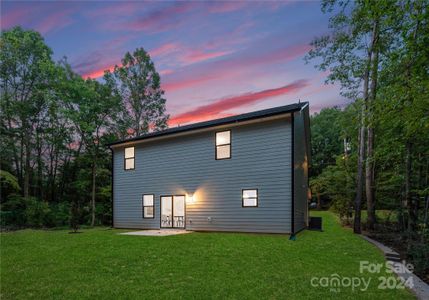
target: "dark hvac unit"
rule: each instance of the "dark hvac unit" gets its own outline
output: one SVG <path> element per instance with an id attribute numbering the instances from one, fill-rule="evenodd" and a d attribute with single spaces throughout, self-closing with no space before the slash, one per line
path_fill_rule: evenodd
<path id="1" fill-rule="evenodd" d="M 322 218 L 320 217 L 310 217 L 309 228 L 311 230 L 315 230 L 322 231 Z"/>

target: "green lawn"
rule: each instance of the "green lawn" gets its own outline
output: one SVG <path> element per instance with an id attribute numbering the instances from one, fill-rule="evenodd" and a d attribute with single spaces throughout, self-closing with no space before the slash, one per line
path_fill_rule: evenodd
<path id="1" fill-rule="evenodd" d="M 359 274 L 359 261 L 383 262 L 383 256 L 377 249 L 348 230 L 340 227 L 333 215 L 328 212 L 316 212 L 312 214 L 323 216 L 325 232 L 304 231 L 299 234 L 296 241 L 289 241 L 288 236 L 278 235 L 223 233 L 201 233 L 164 237 L 120 236 L 116 233 L 125 231 L 100 228 L 86 230 L 80 234 L 70 234 L 63 230 L 42 231 L 28 230 L 1 234 L 1 299 L 74 299 L 163 298 L 186 299 L 192 298 L 205 299 L 215 298 L 256 299 L 321 299 L 330 298 L 353 299 L 414 299 L 407 290 L 377 290 L 379 274 Z M 371 282 L 367 291 L 352 291 L 351 287 L 343 287 L 336 291 L 321 287 L 313 287 L 310 283 L 312 277 L 328 277 L 336 273 L 341 276 L 353 276 L 371 278 Z"/>

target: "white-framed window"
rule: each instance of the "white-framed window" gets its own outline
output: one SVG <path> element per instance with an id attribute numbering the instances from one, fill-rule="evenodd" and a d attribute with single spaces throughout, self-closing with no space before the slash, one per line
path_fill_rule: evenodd
<path id="1" fill-rule="evenodd" d="M 228 130 L 226 131 L 216 132 L 216 147 L 215 152 L 216 150 L 216 157 L 215 155 L 216 160 L 227 159 L 231 158 L 231 132 L 232 131 Z"/>
<path id="2" fill-rule="evenodd" d="M 258 207 L 258 189 L 243 189 L 242 192 L 242 207 Z"/>
<path id="3" fill-rule="evenodd" d="M 124 169 L 127 170 L 134 170 L 135 166 L 135 151 L 134 147 L 126 147 L 124 153 Z"/>
<path id="4" fill-rule="evenodd" d="M 143 218 L 154 218 L 155 213 L 154 208 L 154 195 L 152 194 L 146 194 L 142 196 Z"/>

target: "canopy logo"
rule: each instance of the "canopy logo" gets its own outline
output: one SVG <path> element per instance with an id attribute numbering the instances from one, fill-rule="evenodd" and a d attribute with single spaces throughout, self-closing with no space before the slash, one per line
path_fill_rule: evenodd
<path id="1" fill-rule="evenodd" d="M 411 264 L 407 264 L 404 260 L 402 263 L 398 263 L 390 261 L 383 263 L 371 263 L 367 261 L 360 261 L 359 273 L 363 276 L 341 276 L 336 273 L 329 275 L 331 276 L 317 277 L 312 277 L 310 281 L 312 287 L 320 288 L 328 288 L 332 292 L 340 292 L 342 288 L 351 288 L 353 291 L 358 290 L 363 292 L 368 290 L 372 280 L 378 280 L 378 289 L 403 289 L 406 287 L 413 288 L 413 278 L 409 275 L 415 267 Z M 373 274 L 380 274 L 381 276 L 375 278 Z M 395 273 L 401 276 L 393 275 Z M 371 277 L 367 276 L 370 274 Z"/>
<path id="2" fill-rule="evenodd" d="M 323 277 L 313 277 L 311 280 L 311 284 L 313 287 L 317 287 L 330 288 L 330 291 L 335 292 L 340 292 L 340 288 L 351 288 L 354 292 L 357 288 L 361 291 L 366 291 L 370 284 L 372 278 L 358 277 L 343 277 L 335 273 L 329 276 Z"/>

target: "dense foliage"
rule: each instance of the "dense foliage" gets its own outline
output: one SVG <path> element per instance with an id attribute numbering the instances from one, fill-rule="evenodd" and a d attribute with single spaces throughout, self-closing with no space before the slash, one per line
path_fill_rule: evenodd
<path id="1" fill-rule="evenodd" d="M 320 69 L 329 72 L 328 81 L 340 83 L 344 95 L 352 101 L 343 111 L 336 109 L 326 109 L 312 117 L 313 149 L 313 164 L 315 168 L 310 182 L 315 199 L 320 205 L 329 206 L 338 213 L 346 223 L 352 223 L 356 233 L 361 233 L 361 207 L 367 210 L 362 228 L 381 239 L 393 244 L 408 256 L 421 272 L 429 272 L 429 231 L 428 227 L 429 187 L 429 47 L 429 2 L 424 0 L 384 1 L 349 1 L 323 1 L 323 10 L 328 13 L 340 11 L 332 17 L 330 22 L 332 33 L 316 39 L 307 59 L 321 58 Z M 389 210 L 395 218 L 387 220 L 377 220 L 376 211 L 381 209 Z M 327 134 L 321 138 L 320 132 Z"/>
<path id="2" fill-rule="evenodd" d="M 54 63 L 52 57 L 52 50 L 47 46 L 39 33 L 17 27 L 1 33 L 0 48 L 0 69 L 1 105 L 0 125 L 1 141 L 1 227 L 42 227 L 70 225 L 75 231 L 80 224 L 111 224 L 111 163 L 110 150 L 104 145 L 114 140 L 165 128 L 169 117 L 165 113 L 165 100 L 160 85 L 160 78 L 148 54 L 142 49 L 138 49 L 132 54 L 126 53 L 121 66 L 116 66 L 114 74 L 106 73 L 103 82 L 90 79 L 84 79 L 74 73 L 66 59 Z M 146 74 L 145 79 L 140 74 Z"/>

